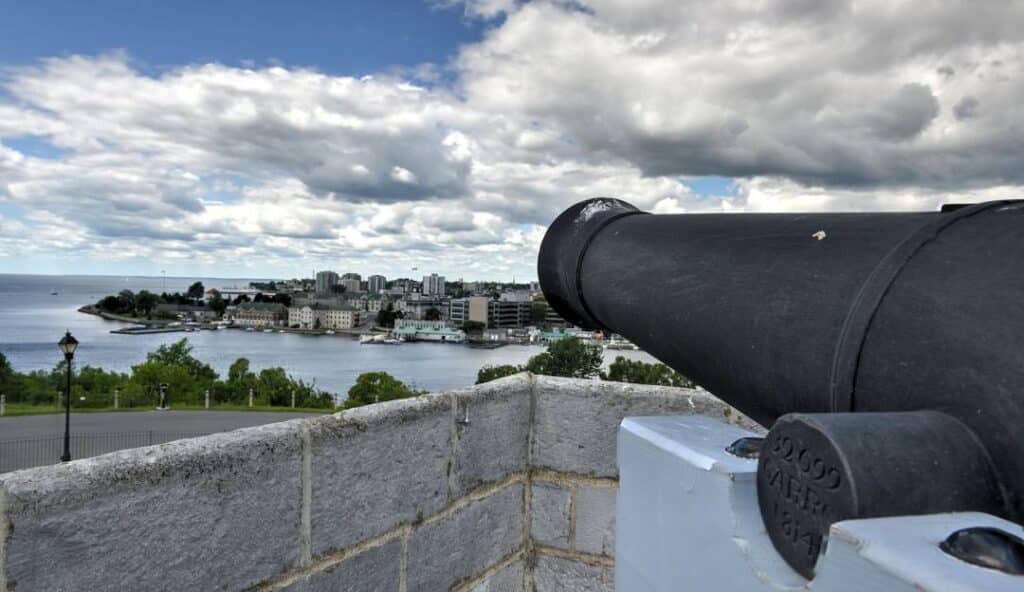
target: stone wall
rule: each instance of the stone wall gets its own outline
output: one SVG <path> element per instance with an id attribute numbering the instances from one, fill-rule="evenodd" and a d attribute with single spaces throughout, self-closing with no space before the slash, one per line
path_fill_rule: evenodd
<path id="1" fill-rule="evenodd" d="M 737 421 L 735 412 L 705 392 L 534 376 L 523 374 L 476 387 L 369 406 L 323 417 L 297 420 L 121 452 L 60 465 L 0 475 L 0 592 L 43 590 L 322 590 L 469 591 L 480 592 L 612 590 L 616 480 L 615 445 L 618 422 L 625 416 L 699 414 Z"/>

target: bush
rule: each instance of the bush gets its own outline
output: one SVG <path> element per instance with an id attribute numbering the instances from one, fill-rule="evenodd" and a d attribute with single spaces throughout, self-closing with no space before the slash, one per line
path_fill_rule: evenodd
<path id="1" fill-rule="evenodd" d="M 508 365 L 486 365 L 479 370 L 477 375 L 476 384 L 481 384 L 501 378 L 519 373 L 525 370 L 524 366 Z"/>
<path id="2" fill-rule="evenodd" d="M 73 366 L 71 403 L 73 408 L 105 408 L 113 406 L 113 391 L 120 389 L 119 405 L 123 407 L 155 406 L 159 400 L 160 384 L 167 384 L 171 404 L 203 405 L 206 390 L 210 389 L 213 402 L 244 404 L 248 399 L 249 388 L 253 390 L 259 403 L 280 406 L 290 406 L 293 392 L 298 407 L 317 408 L 331 408 L 335 404 L 331 393 L 317 390 L 314 385 L 292 378 L 281 368 L 266 368 L 257 374 L 251 371 L 248 359 L 240 358 L 231 365 L 227 381 L 222 381 L 211 367 L 193 357 L 187 339 L 163 346 L 148 355 L 145 361 L 132 367 L 131 374 L 113 372 L 89 366 Z M 7 395 L 8 402 L 53 406 L 66 388 L 66 366 L 63 360 L 51 370 L 26 373 L 15 373 L 0 353 L 0 392 Z"/>
<path id="3" fill-rule="evenodd" d="M 379 371 L 360 374 L 355 383 L 348 391 L 348 398 L 344 405 L 345 408 L 351 408 L 383 401 L 412 397 L 423 393 L 409 388 L 404 383 L 385 372 Z"/>
<path id="4" fill-rule="evenodd" d="M 589 378 L 598 376 L 603 360 L 603 353 L 601 347 L 597 345 L 588 344 L 577 338 L 562 338 L 550 344 L 547 351 L 530 358 L 526 366 L 527 370 L 536 374 L 577 378 Z"/>
<path id="5" fill-rule="evenodd" d="M 641 361 L 628 359 L 622 356 L 617 356 L 615 360 L 610 366 L 607 374 L 601 374 L 604 380 L 632 383 L 692 388 L 694 384 L 691 380 L 662 363 L 646 363 Z"/>

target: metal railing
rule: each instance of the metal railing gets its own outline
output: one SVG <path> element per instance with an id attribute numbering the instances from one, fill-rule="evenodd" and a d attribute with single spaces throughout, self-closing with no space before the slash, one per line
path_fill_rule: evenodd
<path id="1" fill-rule="evenodd" d="M 208 432 L 133 431 L 129 432 L 85 433 L 71 434 L 70 445 L 72 459 L 81 459 L 121 450 L 169 442 L 175 440 L 208 435 Z M 63 451 L 63 435 L 54 435 L 45 437 L 0 441 L 0 473 L 51 464 L 57 464 Z"/>

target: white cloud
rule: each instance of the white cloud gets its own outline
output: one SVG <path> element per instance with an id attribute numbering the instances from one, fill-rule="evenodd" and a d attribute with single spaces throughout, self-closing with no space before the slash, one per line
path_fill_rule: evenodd
<path id="1" fill-rule="evenodd" d="M 300 68 L 239 68 L 210 63 L 144 74 L 122 53 L 47 59 L 32 67 L 9 70 L 0 85 L 0 204 L 14 204 L 24 216 L 0 215 L 0 258 L 31 252 L 61 256 L 71 246 L 97 262 L 144 258 L 191 262 L 230 273 L 306 274 L 313 265 L 402 274 L 415 265 L 466 277 L 530 277 L 543 226 L 572 201 L 599 195 L 617 196 L 658 212 L 931 209 L 942 203 L 1019 195 L 1024 181 L 1024 29 L 1024 5 L 1017 3 L 956 4 L 882 0 L 787 0 L 698 2 L 687 0 L 554 0 L 520 3 L 510 0 L 440 1 L 438 7 L 460 6 L 467 17 L 491 20 L 482 41 L 464 46 L 449 67 L 455 82 L 446 85 L 437 64 L 353 79 Z M 726 196 L 696 196 L 680 180 L 701 175 L 736 177 L 735 191 Z M 16 146 L 27 136 L 60 148 L 58 157 L 42 158 Z"/>

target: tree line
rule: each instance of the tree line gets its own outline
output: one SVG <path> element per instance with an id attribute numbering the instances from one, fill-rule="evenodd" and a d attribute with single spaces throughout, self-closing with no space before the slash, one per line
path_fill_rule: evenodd
<path id="1" fill-rule="evenodd" d="M 294 392 L 297 406 L 309 408 L 333 408 L 334 396 L 288 374 L 278 367 L 254 371 L 247 358 L 238 358 L 229 368 L 227 376 L 223 379 L 208 365 L 195 358 L 187 338 L 175 343 L 161 346 L 148 354 L 145 361 L 132 367 L 130 373 L 121 373 L 88 366 L 73 367 L 72 406 L 86 408 L 111 408 L 114 389 L 120 390 L 120 403 L 122 407 L 155 406 L 158 401 L 160 385 L 167 384 L 172 403 L 202 405 L 206 390 L 210 390 L 212 404 L 247 404 L 251 388 L 257 405 L 289 406 Z M 663 364 L 642 362 L 618 356 L 605 373 L 602 369 L 602 348 L 575 338 L 564 338 L 550 344 L 547 350 L 532 357 L 523 365 L 487 365 L 479 370 L 476 383 L 480 384 L 525 371 L 536 374 L 677 387 L 694 387 L 694 382 Z M 62 360 L 51 371 L 15 372 L 0 352 L 0 393 L 7 394 L 8 402 L 52 406 L 63 393 L 66 367 Z M 384 371 L 362 373 L 348 392 L 348 397 L 342 406 L 348 408 L 425 394 Z"/>
<path id="2" fill-rule="evenodd" d="M 292 297 L 288 294 L 257 294 L 252 298 L 242 293 L 233 299 L 225 299 L 215 291 L 207 298 L 203 282 L 196 281 L 183 293 L 177 292 L 156 294 L 145 289 L 136 293 L 126 289 L 115 295 L 109 295 L 97 302 L 95 306 L 100 311 L 112 314 L 133 316 L 152 319 L 159 304 L 195 306 L 209 308 L 219 317 L 223 315 L 227 307 L 248 302 L 265 303 L 278 303 L 291 307 Z M 165 316 L 174 319 L 175 314 L 169 311 Z"/>
<path id="3" fill-rule="evenodd" d="M 194 357 L 187 338 L 171 344 L 163 345 L 147 355 L 145 361 L 132 367 L 130 372 L 123 373 L 85 365 L 72 367 L 72 407 L 87 408 L 112 408 L 114 391 L 119 390 L 119 404 L 123 407 L 155 406 L 159 400 L 161 384 L 166 384 L 172 403 L 202 405 L 209 389 L 212 404 L 247 404 L 250 388 L 253 392 L 255 404 L 262 406 L 290 406 L 293 392 L 298 407 L 315 408 L 331 408 L 334 404 L 334 396 L 290 375 L 280 366 L 253 371 L 247 358 L 239 358 L 232 363 L 225 378 L 220 377 L 212 367 Z M 24 373 L 14 371 L 5 356 L 0 352 L 0 393 L 5 394 L 8 402 L 32 405 L 54 405 L 65 391 L 66 367 L 64 360 L 48 371 L 40 370 Z"/>
<path id="4" fill-rule="evenodd" d="M 138 294 L 126 289 L 115 295 L 108 295 L 96 303 L 96 308 L 104 312 L 121 315 L 131 315 L 150 318 L 159 304 L 167 304 L 201 306 L 206 306 L 205 295 L 205 289 L 202 283 L 197 281 L 191 285 L 185 293 L 178 292 L 157 294 L 146 290 L 140 290 Z M 218 314 L 221 314 L 228 303 L 220 298 Z M 209 305 L 214 308 L 213 297 Z"/>
<path id="5" fill-rule="evenodd" d="M 603 355 L 600 345 L 589 344 L 578 338 L 563 338 L 551 343 L 545 352 L 532 356 L 525 365 L 489 365 L 479 369 L 476 384 L 480 384 L 525 371 L 543 375 L 577 378 L 598 378 L 609 381 L 691 388 L 696 386 L 691 380 L 662 363 L 648 363 L 619 356 L 609 366 L 608 372 L 602 371 Z"/>

